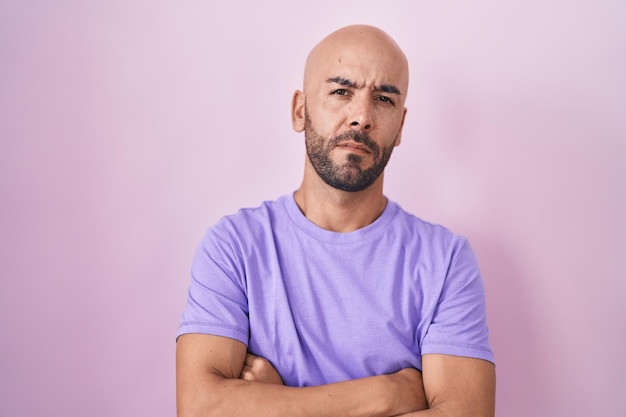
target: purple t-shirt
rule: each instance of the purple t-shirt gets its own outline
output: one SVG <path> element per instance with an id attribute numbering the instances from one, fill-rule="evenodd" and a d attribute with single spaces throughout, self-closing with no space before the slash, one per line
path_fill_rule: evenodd
<path id="1" fill-rule="evenodd" d="M 242 209 L 237 214 L 223 218 L 207 232 L 198 248 L 193 264 L 187 307 L 183 314 L 178 334 L 205 333 L 236 339 L 247 345 L 250 352 L 269 359 L 288 386 L 311 386 L 394 372 L 407 367 L 421 368 L 421 354 L 436 353 L 480 358 L 493 362 L 493 355 L 488 341 L 483 284 L 475 257 L 467 241 L 443 227 L 425 222 L 406 212 L 390 200 L 382 215 L 372 224 L 351 233 L 338 233 L 319 228 L 301 213 L 291 194 L 253 209 Z"/>

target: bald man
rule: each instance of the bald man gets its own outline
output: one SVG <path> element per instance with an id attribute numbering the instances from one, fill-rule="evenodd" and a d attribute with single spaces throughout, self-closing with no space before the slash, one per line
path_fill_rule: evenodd
<path id="1" fill-rule="evenodd" d="M 187 307 L 182 318 L 177 341 L 177 404 L 179 417 L 202 416 L 494 416 L 495 372 L 486 323 L 483 286 L 476 260 L 467 241 L 444 228 L 423 221 L 405 211 L 383 195 L 384 169 L 395 147 L 400 145 L 409 77 L 407 59 L 396 43 L 382 30 L 369 26 L 357 25 L 343 28 L 326 37 L 312 50 L 306 62 L 303 91 L 295 91 L 292 104 L 292 127 L 305 135 L 306 153 L 303 181 L 294 193 L 220 219 L 204 236 L 194 260 Z"/>

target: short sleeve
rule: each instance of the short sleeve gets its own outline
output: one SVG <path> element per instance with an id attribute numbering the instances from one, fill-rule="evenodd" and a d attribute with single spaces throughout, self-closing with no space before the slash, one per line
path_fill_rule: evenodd
<path id="1" fill-rule="evenodd" d="M 201 333 L 227 337 L 238 340 L 247 345 L 249 337 L 248 305 L 245 287 L 245 274 L 242 260 L 235 241 L 219 227 L 212 227 L 206 234 L 198 247 L 192 264 L 191 277 L 186 307 L 183 313 L 178 331 L 178 336 L 188 333 Z"/>
<path id="2" fill-rule="evenodd" d="M 494 362 L 493 353 L 488 342 L 488 329 L 486 321 L 486 312 L 484 288 L 476 258 L 467 240 L 463 240 L 456 252 L 454 251 L 440 296 L 432 321 L 422 341 L 422 354 L 437 353 L 478 358 Z"/>

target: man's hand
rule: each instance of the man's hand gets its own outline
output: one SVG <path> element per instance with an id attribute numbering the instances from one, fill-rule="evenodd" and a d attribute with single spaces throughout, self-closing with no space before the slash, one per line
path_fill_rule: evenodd
<path id="1" fill-rule="evenodd" d="M 263 358 L 249 353 L 247 353 L 245 358 L 243 367 L 240 378 L 248 381 L 272 384 L 284 385 L 282 378 L 270 362 Z"/>

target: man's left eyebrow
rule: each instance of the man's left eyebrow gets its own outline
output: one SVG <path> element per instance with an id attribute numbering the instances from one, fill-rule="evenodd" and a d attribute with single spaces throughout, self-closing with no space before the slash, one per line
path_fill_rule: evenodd
<path id="1" fill-rule="evenodd" d="M 378 86 L 374 89 L 377 91 L 394 94 L 401 95 L 401 93 L 399 89 L 393 85 L 388 84 L 385 84 Z"/>

